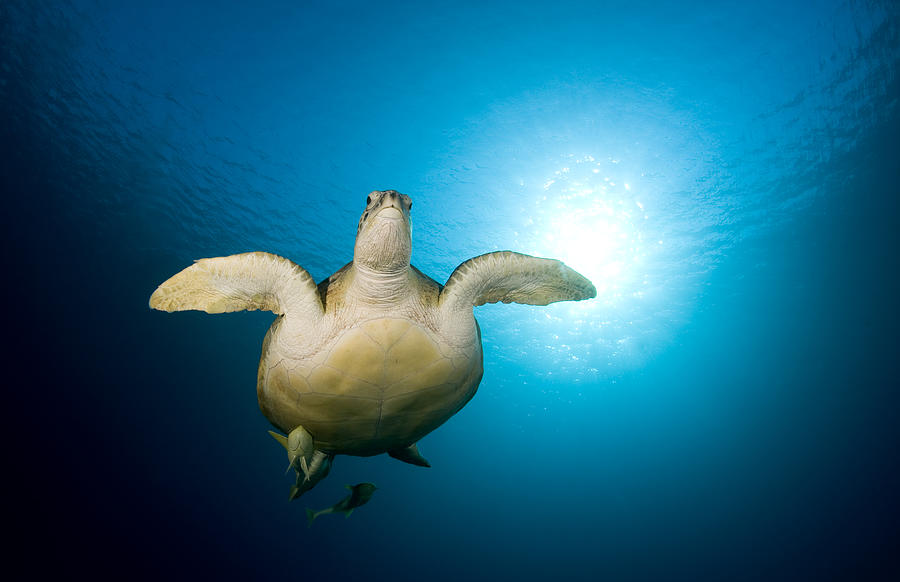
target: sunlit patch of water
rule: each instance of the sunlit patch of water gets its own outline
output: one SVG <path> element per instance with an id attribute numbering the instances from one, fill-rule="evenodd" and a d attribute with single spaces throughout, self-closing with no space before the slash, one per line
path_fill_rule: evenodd
<path id="1" fill-rule="evenodd" d="M 657 318 L 664 298 L 660 291 L 669 275 L 664 267 L 665 237 L 653 215 L 652 196 L 645 198 L 641 173 L 613 157 L 599 158 L 590 155 L 566 156 L 558 169 L 526 190 L 516 235 L 516 248 L 534 255 L 559 259 L 589 278 L 597 288 L 597 299 L 573 303 L 566 302 L 545 307 L 523 307 L 503 316 L 516 318 L 515 334 L 521 333 L 520 355 L 503 348 L 497 357 L 526 360 L 529 354 L 541 354 L 540 363 L 531 373 L 553 377 L 568 377 L 579 381 L 608 376 L 641 362 L 657 348 L 667 325 Z M 493 314 L 485 310 L 478 317 L 493 319 Z"/>
<path id="2" fill-rule="evenodd" d="M 615 170 L 618 163 L 615 159 L 599 161 L 590 156 L 585 156 L 558 170 L 543 186 L 543 194 L 535 200 L 532 216 L 528 218 L 524 231 L 539 254 L 550 257 L 558 257 L 593 281 L 597 287 L 599 301 L 607 306 L 616 306 L 640 297 L 647 280 L 642 267 L 647 258 L 646 209 L 639 196 L 639 188 L 633 186 L 636 177 L 625 176 Z"/>

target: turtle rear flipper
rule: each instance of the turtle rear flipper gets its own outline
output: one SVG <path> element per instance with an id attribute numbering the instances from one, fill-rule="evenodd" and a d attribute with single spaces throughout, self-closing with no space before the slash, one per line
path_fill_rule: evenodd
<path id="1" fill-rule="evenodd" d="M 432 466 L 428 462 L 419 452 L 415 443 L 414 443 L 408 447 L 401 449 L 397 449 L 387 452 L 390 456 L 404 462 L 423 467 L 428 467 Z"/>

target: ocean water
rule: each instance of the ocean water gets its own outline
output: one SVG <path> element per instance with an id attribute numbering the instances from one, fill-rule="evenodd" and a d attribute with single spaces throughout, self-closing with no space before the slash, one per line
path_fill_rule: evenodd
<path id="1" fill-rule="evenodd" d="M 898 329 L 900 10 L 895 1 L 745 2 L 127 2 L 5 0 L 0 6 L 0 166 L 5 244 L 7 523 L 14 563 L 36 579 L 80 573 L 95 579 L 390 580 L 900 580 Z M 484 337 L 485 373 L 478 394 L 463 410 L 419 443 L 432 468 L 419 468 L 382 457 L 337 457 L 330 477 L 290 504 L 284 452 L 269 436 L 255 396 L 256 366 L 270 313 L 159 313 L 146 304 L 157 285 L 195 259 L 260 249 L 291 258 L 320 281 L 351 259 L 357 221 L 370 191 L 390 187 L 413 198 L 413 264 L 441 283 L 466 258 L 502 248 L 561 259 L 595 281 L 596 300 L 547 306 L 489 305 L 475 309 Z M 307 529 L 304 509 L 329 507 L 362 480 L 378 484 L 374 498 L 348 518 L 324 516 Z"/>

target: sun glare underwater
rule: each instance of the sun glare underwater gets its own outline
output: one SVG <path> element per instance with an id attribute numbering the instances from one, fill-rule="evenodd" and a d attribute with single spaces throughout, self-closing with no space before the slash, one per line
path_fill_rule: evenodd
<path id="1" fill-rule="evenodd" d="M 892 1 L 740 2 L 192 2 L 118 3 L 99 0 L 7 1 L 0 4 L 0 92 L 6 269 L 8 412 L 15 559 L 37 579 L 80 571 L 100 579 L 495 580 L 897 580 L 900 400 L 896 391 L 898 244 L 900 4 Z M 262 342 L 274 316 L 267 312 L 165 314 L 146 307 L 156 286 L 197 259 L 263 250 L 290 259 L 321 281 L 352 260 L 357 225 L 370 191 L 393 189 L 412 197 L 412 264 L 443 285 L 460 262 L 501 249 L 561 260 L 594 282 L 597 298 L 545 306 L 491 304 L 475 308 L 484 348 L 484 377 L 472 401 L 418 443 L 430 469 L 389 458 L 337 455 L 328 478 L 291 503 L 284 447 L 271 438 L 255 392 Z"/>

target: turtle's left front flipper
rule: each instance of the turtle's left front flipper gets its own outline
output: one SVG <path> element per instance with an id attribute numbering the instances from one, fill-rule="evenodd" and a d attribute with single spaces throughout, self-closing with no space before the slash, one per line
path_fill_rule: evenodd
<path id="1" fill-rule="evenodd" d="M 266 252 L 250 252 L 229 256 L 197 260 L 193 265 L 179 272 L 160 285 L 151 296 L 149 303 L 151 308 L 166 311 L 200 310 L 209 313 L 220 313 L 244 310 L 267 310 L 279 315 L 284 315 L 293 322 L 305 324 L 307 329 L 318 325 L 324 312 L 316 284 L 308 272 L 288 259 Z"/>
<path id="2" fill-rule="evenodd" d="M 590 299 L 596 296 L 596 289 L 588 279 L 558 260 L 535 257 L 510 251 L 500 251 L 481 255 L 464 262 L 452 273 L 440 295 L 441 307 L 451 313 L 487 303 L 501 302 L 508 303 L 513 302 L 534 305 L 546 305 L 558 301 Z"/>

